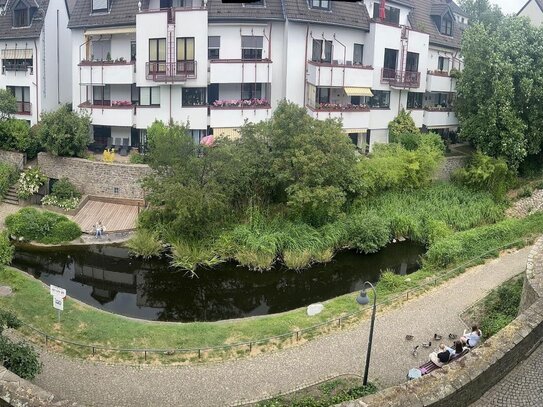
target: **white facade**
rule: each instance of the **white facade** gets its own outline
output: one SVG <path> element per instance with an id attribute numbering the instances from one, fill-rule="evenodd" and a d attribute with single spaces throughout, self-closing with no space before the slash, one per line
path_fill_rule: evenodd
<path id="1" fill-rule="evenodd" d="M 70 31 L 67 27 L 68 23 L 68 17 L 65 2 L 61 0 L 50 0 L 39 37 L 32 38 L 1 39 L 1 55 L 2 71 L 0 77 L 0 88 L 13 90 L 17 101 L 17 109 L 16 118 L 26 120 L 32 125 L 37 123 L 42 112 L 56 110 L 61 104 L 72 102 L 72 92 L 71 83 L 72 77 L 70 64 L 72 47 L 70 41 Z M 15 34 L 18 28 L 13 28 Z"/>
<path id="2" fill-rule="evenodd" d="M 408 7 L 398 5 L 400 26 L 371 21 L 369 31 L 325 24 L 287 21 L 209 22 L 204 0 L 194 0 L 189 8 L 178 8 L 173 11 L 159 10 L 159 0 L 151 0 L 149 9 L 140 11 L 133 26 L 72 30 L 72 46 L 73 106 L 92 114 L 95 141 L 136 146 L 154 120 L 186 122 L 196 140 L 208 134 L 237 135 L 236 130 L 246 122 L 256 122 L 270 118 L 279 101 L 285 99 L 307 107 L 310 116 L 320 119 L 335 118 L 342 120 L 344 129 L 358 145 L 388 142 L 388 124 L 403 107 L 410 110 L 417 126 L 436 129 L 455 130 L 459 124 L 451 110 L 457 82 L 449 75 L 452 69 L 462 69 L 457 50 L 432 46 L 429 35 L 409 28 Z M 373 14 L 374 1 L 365 0 L 369 15 Z"/>

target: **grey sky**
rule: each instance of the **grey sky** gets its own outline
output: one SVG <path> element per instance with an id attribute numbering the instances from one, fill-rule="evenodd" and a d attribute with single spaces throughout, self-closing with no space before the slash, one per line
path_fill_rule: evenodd
<path id="1" fill-rule="evenodd" d="M 490 0 L 490 2 L 497 5 L 501 8 L 503 13 L 508 14 L 512 13 L 516 14 L 522 7 L 527 1 L 528 0 Z"/>

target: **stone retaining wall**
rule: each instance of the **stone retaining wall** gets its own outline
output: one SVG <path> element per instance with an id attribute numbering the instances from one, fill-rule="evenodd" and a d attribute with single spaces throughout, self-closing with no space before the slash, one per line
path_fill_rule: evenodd
<path id="1" fill-rule="evenodd" d="M 500 380 L 537 347 L 543 339 L 543 236 L 535 244 L 529 255 L 519 316 L 513 322 L 459 360 L 418 379 L 386 389 L 370 396 L 336 405 L 342 407 L 449 407 L 467 406 L 478 399 Z"/>
<path id="2" fill-rule="evenodd" d="M 452 173 L 456 170 L 465 166 L 467 162 L 468 158 L 467 156 L 455 156 L 451 157 L 446 157 L 443 162 L 441 167 L 437 173 L 435 178 L 439 180 L 450 180 Z"/>
<path id="3" fill-rule="evenodd" d="M 26 154 L 22 153 L 2 150 L 0 150 L 0 162 L 5 162 L 10 163 L 15 166 L 20 170 L 22 170 L 26 162 Z"/>
<path id="4" fill-rule="evenodd" d="M 50 178 L 58 179 L 66 178 L 71 182 L 84 194 L 119 198 L 136 199 L 144 199 L 144 192 L 140 184 L 141 178 L 150 173 L 150 169 L 147 165 L 141 164 L 112 164 L 79 158 L 63 157 L 59 157 L 46 153 L 38 153 L 38 164 L 41 170 Z"/>

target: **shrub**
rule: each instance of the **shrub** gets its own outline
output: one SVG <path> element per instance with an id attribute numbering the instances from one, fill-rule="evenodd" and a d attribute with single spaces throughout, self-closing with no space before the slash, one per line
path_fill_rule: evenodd
<path id="1" fill-rule="evenodd" d="M 24 343 L 15 343 L 4 337 L 0 337 L 0 360 L 3 360 L 3 365 L 9 370 L 24 379 L 31 380 L 37 376 L 42 371 L 42 365 L 38 358 L 38 354 L 34 351 L 32 347 Z"/>
<path id="2" fill-rule="evenodd" d="M 19 328 L 21 325 L 21 321 L 13 314 L 7 311 L 1 310 L 0 311 L 0 334 L 2 334 L 3 330 L 5 327 L 15 329 Z"/>
<path id="3" fill-rule="evenodd" d="M 77 208 L 80 202 L 80 198 L 74 198 L 60 199 L 55 196 L 50 194 L 43 197 L 40 203 L 45 206 L 55 206 L 68 211 Z"/>
<path id="4" fill-rule="evenodd" d="M 75 186 L 66 178 L 62 178 L 54 183 L 52 187 L 51 194 L 62 200 L 72 198 L 80 198 L 81 194 Z"/>
<path id="5" fill-rule="evenodd" d="M 347 222 L 347 244 L 351 247 L 356 249 L 364 253 L 373 253 L 377 251 L 388 243 L 390 239 L 389 226 L 385 220 L 373 213 L 365 213 L 355 215 L 349 218 Z"/>
<path id="6" fill-rule="evenodd" d="M 518 192 L 517 197 L 518 198 L 524 198 L 531 197 L 533 193 L 532 188 L 529 186 L 525 186 Z"/>
<path id="7" fill-rule="evenodd" d="M 10 243 L 8 237 L 6 233 L 0 233 L 0 268 L 4 265 L 10 264 L 12 260 L 14 251 L 13 247 Z M 1 322 L 1 315 L 0 320 Z"/>
<path id="8" fill-rule="evenodd" d="M 0 198 L 4 197 L 11 185 L 15 182 L 17 173 L 16 168 L 9 164 L 4 163 L 0 163 Z"/>
<path id="9" fill-rule="evenodd" d="M 141 154 L 137 152 L 134 151 L 130 153 L 129 158 L 130 163 L 135 164 L 145 164 L 146 162 L 146 160 L 145 155 Z"/>
<path id="10" fill-rule="evenodd" d="M 406 284 L 404 276 L 397 274 L 390 270 L 385 270 L 381 275 L 378 283 L 378 287 L 387 291 L 394 292 L 398 290 L 401 287 Z"/>
<path id="11" fill-rule="evenodd" d="M 403 108 L 396 117 L 390 122 L 388 126 L 389 130 L 389 138 L 390 142 L 396 143 L 400 142 L 400 138 L 404 135 L 409 135 L 418 134 L 420 131 L 416 126 L 412 117 L 410 113 Z"/>
<path id="12" fill-rule="evenodd" d="M 39 211 L 34 208 L 28 207 L 22 209 L 16 213 L 8 216 L 5 221 L 9 234 L 13 235 L 24 240 L 35 241 L 42 243 L 52 244 L 56 244 L 73 240 L 82 235 L 79 226 L 64 216 L 52 212 L 44 211 Z"/>
<path id="13" fill-rule="evenodd" d="M 21 199 L 29 199 L 34 194 L 38 192 L 40 187 L 47 181 L 47 178 L 36 166 L 35 168 L 29 168 L 24 171 L 20 175 L 18 182 L 18 197 Z"/>
<path id="14" fill-rule="evenodd" d="M 140 228 L 125 244 L 125 245 L 133 255 L 148 259 L 155 256 L 159 256 L 163 249 L 163 245 L 160 240 L 157 232 L 152 232 L 146 229 Z"/>

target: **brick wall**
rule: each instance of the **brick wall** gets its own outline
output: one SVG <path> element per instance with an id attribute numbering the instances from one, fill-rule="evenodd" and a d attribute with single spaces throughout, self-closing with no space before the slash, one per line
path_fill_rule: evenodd
<path id="1" fill-rule="evenodd" d="M 22 170 L 26 161 L 26 155 L 23 153 L 8 151 L 0 150 L 0 162 L 9 163 L 13 164 L 15 166 L 20 170 Z"/>
<path id="2" fill-rule="evenodd" d="M 57 179 L 66 178 L 76 186 L 83 194 L 131 199 L 144 199 L 144 192 L 140 183 L 141 178 L 148 174 L 151 170 L 147 165 L 141 164 L 110 164 L 102 162 L 92 161 L 86 159 L 54 156 L 44 152 L 38 154 L 38 165 L 45 175 L 51 178 Z"/>

